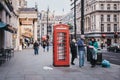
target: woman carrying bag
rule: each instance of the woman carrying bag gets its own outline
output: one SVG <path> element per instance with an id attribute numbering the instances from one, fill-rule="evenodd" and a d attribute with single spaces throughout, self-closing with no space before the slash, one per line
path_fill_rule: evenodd
<path id="1" fill-rule="evenodd" d="M 90 51 L 92 55 L 91 57 L 90 64 L 91 62 L 91 67 L 95 67 L 96 65 L 97 58 L 98 48 L 98 42 L 94 39 L 96 38 L 92 38 L 90 43 L 89 44 Z"/>

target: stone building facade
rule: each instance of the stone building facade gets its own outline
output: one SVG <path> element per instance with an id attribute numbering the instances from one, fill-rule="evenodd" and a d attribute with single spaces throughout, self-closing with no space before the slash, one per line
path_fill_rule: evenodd
<path id="1" fill-rule="evenodd" d="M 39 14 L 39 21 L 38 19 L 39 22 L 38 27 L 40 27 L 39 30 L 40 28 L 39 33 L 40 38 L 41 40 L 42 36 L 44 36 L 48 35 L 50 39 L 51 42 L 53 38 L 52 39 L 53 33 L 53 27 L 55 23 L 55 17 L 54 12 L 52 12 L 48 11 L 50 12 L 42 10 Z M 48 19 L 48 20 L 47 21 L 47 19 Z"/>
<path id="2" fill-rule="evenodd" d="M 27 8 L 23 7 L 25 8 L 19 8 L 19 34 L 20 46 L 24 43 L 25 44 L 36 41 L 37 39 L 37 19 L 38 15 L 37 17 L 38 14 L 37 9 L 33 8 Z"/>
<path id="3" fill-rule="evenodd" d="M 0 48 L 5 48 L 3 49 L 12 48 L 16 48 L 16 43 L 17 45 L 16 40 L 17 29 L 18 25 L 17 27 L 17 22 L 18 16 L 15 8 L 16 6 L 16 4 L 13 4 L 17 1 L 15 0 L 0 0 Z"/>
<path id="4" fill-rule="evenodd" d="M 89 38 L 94 37 L 99 40 L 105 42 L 103 43 L 111 44 L 115 42 L 120 43 L 120 0 L 84 0 L 84 14 L 85 12 L 84 17 L 84 30 L 86 38 Z M 78 6 L 77 11 L 78 9 L 77 15 L 78 13 L 77 18 L 78 23 L 79 21 L 78 27 L 80 24 L 81 18 L 80 14 L 81 16 L 81 1 L 77 0 L 78 4 L 76 5 Z M 115 40 L 114 35 L 117 31 L 118 35 L 118 36 Z M 77 28 L 80 29 L 80 28 L 81 27 Z M 73 1 L 75 0 L 71 0 Z"/>

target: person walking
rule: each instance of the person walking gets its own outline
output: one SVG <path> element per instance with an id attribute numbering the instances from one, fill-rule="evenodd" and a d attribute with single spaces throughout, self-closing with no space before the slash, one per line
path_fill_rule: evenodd
<path id="1" fill-rule="evenodd" d="M 47 49 L 47 53 L 49 50 L 49 41 L 47 39 L 46 43 Z"/>
<path id="2" fill-rule="evenodd" d="M 74 65 L 76 64 L 74 62 L 75 58 L 77 58 L 77 46 L 75 38 L 74 40 L 73 38 L 70 44 L 71 56 L 71 64 Z"/>
<path id="3" fill-rule="evenodd" d="M 47 38 L 46 41 L 47 53 L 49 50 L 49 35 L 47 33 L 46 38 Z"/>
<path id="4" fill-rule="evenodd" d="M 44 40 L 42 46 L 43 46 L 43 50 L 45 53 L 45 49 L 47 44 L 45 40 Z"/>
<path id="5" fill-rule="evenodd" d="M 33 43 L 34 53 L 36 55 L 38 55 L 39 45 L 37 41 L 35 41 L 34 45 Z"/>
<path id="6" fill-rule="evenodd" d="M 91 67 L 95 67 L 96 66 L 97 56 L 98 44 L 95 38 L 92 38 L 90 44 L 89 42 L 89 46 L 91 54 L 92 54 L 90 64 L 91 62 Z"/>
<path id="7" fill-rule="evenodd" d="M 85 53 L 85 49 L 84 38 L 85 40 L 84 35 L 81 35 L 81 37 L 78 41 L 77 43 L 78 47 L 79 60 L 79 67 L 85 66 L 84 65 L 84 61 Z"/>
<path id="8" fill-rule="evenodd" d="M 103 49 L 104 45 L 103 41 L 101 41 L 101 49 Z"/>

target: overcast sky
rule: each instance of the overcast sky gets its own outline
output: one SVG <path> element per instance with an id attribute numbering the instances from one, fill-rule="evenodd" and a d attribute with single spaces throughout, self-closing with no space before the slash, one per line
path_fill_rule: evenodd
<path id="1" fill-rule="evenodd" d="M 35 6 L 35 2 L 38 6 L 39 11 L 43 10 L 47 10 L 48 7 L 48 5 L 51 12 L 54 11 L 55 11 L 55 14 L 60 15 L 65 14 L 69 12 L 71 7 L 70 6 L 70 0 L 26 0 L 28 3 L 28 7 L 34 7 Z"/>

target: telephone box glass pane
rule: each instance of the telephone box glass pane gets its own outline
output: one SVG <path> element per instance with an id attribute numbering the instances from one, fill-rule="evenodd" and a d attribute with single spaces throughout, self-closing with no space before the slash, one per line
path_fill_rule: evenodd
<path id="1" fill-rule="evenodd" d="M 58 53 L 57 51 L 58 55 L 58 60 L 65 60 L 66 47 L 66 39 L 65 41 L 66 37 L 66 33 L 60 32 L 62 33 L 58 33 L 57 36 L 57 41 L 58 45 L 57 43 L 58 51 L 57 49 Z"/>

